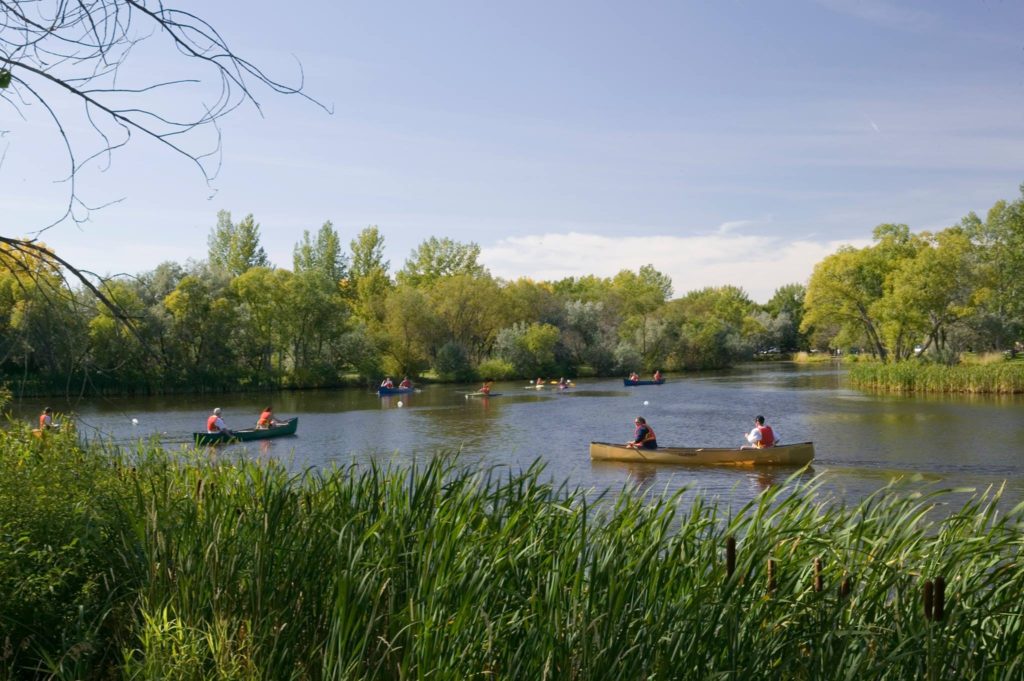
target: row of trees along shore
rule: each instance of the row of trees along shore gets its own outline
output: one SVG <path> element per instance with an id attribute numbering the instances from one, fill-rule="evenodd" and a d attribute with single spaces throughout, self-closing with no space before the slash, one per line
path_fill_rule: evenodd
<path id="1" fill-rule="evenodd" d="M 106 279 L 99 288 L 115 306 L 101 305 L 90 290 L 61 287 L 62 273 L 51 261 L 30 257 L 0 273 L 0 375 L 16 394 L 201 391 L 321 387 L 373 382 L 386 373 L 451 381 L 546 376 L 614 375 L 631 371 L 719 369 L 753 357 L 809 350 L 858 350 L 888 364 L 909 360 L 955 365 L 964 351 L 1017 351 L 1024 328 L 1024 186 L 1021 199 L 996 203 L 983 220 L 972 213 L 957 225 L 935 233 L 912 233 L 907 225 L 885 224 L 874 229 L 874 244 L 863 248 L 843 247 L 817 264 L 807 286 L 796 283 L 779 288 L 766 304 L 757 304 L 736 286 L 707 287 L 674 299 L 671 279 L 650 265 L 609 278 L 585 276 L 549 281 L 495 279 L 479 261 L 479 245 L 436 238 L 425 239 L 394 274 L 384 256 L 384 235 L 373 225 L 357 233 L 345 251 L 342 237 L 329 221 L 313 234 L 307 230 L 295 246 L 292 270 L 272 267 L 260 243 L 260 229 L 252 214 L 237 222 L 223 210 L 210 233 L 208 259 L 180 264 L 168 262 L 137 276 Z"/>

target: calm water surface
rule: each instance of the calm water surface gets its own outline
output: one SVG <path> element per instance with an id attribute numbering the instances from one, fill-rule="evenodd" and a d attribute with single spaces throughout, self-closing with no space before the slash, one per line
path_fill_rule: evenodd
<path id="1" fill-rule="evenodd" d="M 298 469 L 373 460 L 402 462 L 429 457 L 441 449 L 461 449 L 464 462 L 525 468 L 538 458 L 544 461 L 551 479 L 601 491 L 636 484 L 657 492 L 687 487 L 738 504 L 795 472 L 790 469 L 745 470 L 590 462 L 587 448 L 590 440 L 624 442 L 632 436 L 632 418 L 644 414 L 663 445 L 738 446 L 756 414 L 763 414 L 784 442 L 814 441 L 817 454 L 812 471 L 822 474 L 829 490 L 853 502 L 897 477 L 914 485 L 984 488 L 1006 482 L 1008 499 L 1024 499 L 1024 397 L 906 397 L 869 395 L 849 388 L 840 368 L 776 363 L 744 366 L 728 372 L 693 376 L 669 376 L 665 385 L 624 388 L 621 379 L 582 380 L 568 392 L 525 390 L 523 381 L 495 384 L 501 395 L 483 399 L 464 396 L 477 386 L 427 386 L 413 394 L 380 398 L 368 390 L 313 391 L 260 395 L 87 400 L 70 406 L 52 402 L 54 408 L 76 412 L 81 434 L 125 443 L 155 436 L 170 447 L 185 446 L 214 406 L 221 406 L 229 428 L 250 427 L 263 407 L 272 402 L 277 417 L 300 416 L 298 436 L 234 446 L 227 450 L 245 456 L 282 458 Z M 17 412 L 29 419 L 43 404 L 17 404 Z"/>

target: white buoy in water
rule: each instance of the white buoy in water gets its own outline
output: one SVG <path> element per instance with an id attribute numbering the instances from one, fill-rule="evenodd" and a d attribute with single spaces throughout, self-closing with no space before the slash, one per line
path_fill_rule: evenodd
<path id="1" fill-rule="evenodd" d="M 644 402 L 643 400 L 643 405 L 646 406 L 648 406 L 649 403 L 646 399 Z"/>
<path id="2" fill-rule="evenodd" d="M 400 399 L 397 403 L 397 407 L 400 408 L 404 406 L 402 401 Z"/>
<path id="3" fill-rule="evenodd" d="M 137 418 L 133 418 L 131 419 L 132 425 L 138 425 L 139 422 Z"/>

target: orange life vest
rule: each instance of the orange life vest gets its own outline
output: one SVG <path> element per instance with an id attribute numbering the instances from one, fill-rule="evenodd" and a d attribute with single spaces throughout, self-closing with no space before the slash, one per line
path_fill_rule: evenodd
<path id="1" fill-rule="evenodd" d="M 215 414 L 208 416 L 207 425 L 207 432 L 219 432 L 219 430 L 216 426 L 216 422 L 219 417 Z"/>
<path id="2" fill-rule="evenodd" d="M 257 425 L 260 427 L 270 428 L 272 417 L 272 411 L 263 411 L 260 416 Z"/>
<path id="3" fill-rule="evenodd" d="M 49 415 L 44 413 L 39 416 L 39 430 L 43 430 L 47 429 L 49 425 L 47 422 Z"/>
<path id="4" fill-rule="evenodd" d="M 764 425 L 757 426 L 760 433 L 761 437 L 757 444 L 758 448 L 774 447 L 775 439 L 773 431 L 770 426 Z"/>
<path id="5" fill-rule="evenodd" d="M 646 428 L 646 433 L 641 441 L 636 445 L 643 448 L 657 448 L 656 436 L 654 431 L 648 423 L 643 426 L 638 426 L 637 431 L 641 428 Z M 638 435 L 638 433 L 634 436 Z"/>

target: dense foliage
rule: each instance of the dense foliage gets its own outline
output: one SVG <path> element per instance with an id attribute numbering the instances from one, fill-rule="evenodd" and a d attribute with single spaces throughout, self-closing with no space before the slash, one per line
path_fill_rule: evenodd
<path id="1" fill-rule="evenodd" d="M 860 249 L 845 246 L 816 266 L 807 287 L 802 330 L 814 333 L 816 342 L 838 348 L 862 348 L 882 361 L 901 361 L 921 354 L 948 364 L 957 363 L 960 353 L 968 349 L 979 352 L 999 350 L 1019 351 L 1024 331 L 1024 186 L 1015 202 L 998 201 L 983 220 L 971 213 L 956 226 L 934 233 L 912 234 L 906 225 L 881 225 L 874 230 L 874 245 Z"/>
<path id="2" fill-rule="evenodd" d="M 739 288 L 707 289 L 673 301 L 670 278 L 648 266 L 607 278 L 585 277 L 554 282 L 496 280 L 478 261 L 479 246 L 434 238 L 424 241 L 393 277 L 383 254 L 384 238 L 376 227 L 368 227 L 354 237 L 346 253 L 341 236 L 328 221 L 314 235 L 306 231 L 295 247 L 292 269 L 271 268 L 259 240 L 259 225 L 251 214 L 237 223 L 223 210 L 209 236 L 209 259 L 185 264 L 164 263 L 151 272 L 107 282 L 103 291 L 134 322 L 128 327 L 85 291 L 54 296 L 38 283 L 41 278 L 59 279 L 38 260 L 0 273 L 0 383 L 6 380 L 16 392 L 205 391 L 332 386 L 354 381 L 378 382 L 382 374 L 418 376 L 428 373 L 437 380 L 577 375 L 725 367 L 764 348 L 802 349 L 804 341 L 790 307 L 802 298 L 802 286 L 787 287 L 779 304 L 756 305 Z"/>
<path id="3" fill-rule="evenodd" d="M 1015 678 L 1024 664 L 1020 509 L 997 513 L 998 494 L 951 506 L 947 493 L 908 494 L 889 487 L 851 508 L 819 499 L 813 482 L 774 487 L 743 509 L 727 509 L 690 494 L 651 499 L 631 494 L 597 498 L 549 483 L 539 467 L 524 472 L 464 470 L 449 456 L 395 468 L 365 467 L 298 475 L 273 462 L 227 462 L 183 452 L 82 450 L 67 436 L 37 438 L 18 426 L 0 433 L 0 677 L 11 678 L 96 679 L 280 679 L 509 678 L 554 679 L 797 678 L 948 679 Z"/>
<path id="4" fill-rule="evenodd" d="M 107 281 L 102 292 L 132 324 L 127 326 L 89 291 L 61 291 L 61 273 L 50 262 L 7 250 L 6 259 L 19 265 L 0 271 L 0 379 L 17 393 L 135 391 L 212 391 L 325 386 L 378 381 L 383 374 L 461 381 L 485 378 L 580 376 L 722 368 L 741 360 L 809 350 L 868 353 L 884 363 L 913 359 L 955 365 L 965 350 L 1019 352 L 1024 333 L 1024 197 L 996 203 L 983 221 L 972 213 L 958 225 L 936 233 L 912 233 L 906 225 L 881 225 L 874 230 L 874 244 L 864 248 L 843 247 L 816 265 L 807 286 L 796 283 L 779 288 L 766 304 L 755 304 L 740 287 L 722 286 L 687 292 L 674 299 L 671 279 L 649 265 L 608 278 L 585 276 L 553 281 L 495 279 L 479 261 L 480 246 L 431 237 L 418 246 L 395 275 L 383 255 L 384 237 L 375 226 L 362 230 L 343 248 L 344 241 L 329 221 L 314 234 L 306 231 L 295 246 L 292 269 L 271 268 L 259 240 L 259 225 L 251 214 L 238 223 L 222 210 L 210 234 L 208 259 L 183 265 L 169 262 L 138 276 Z"/>

